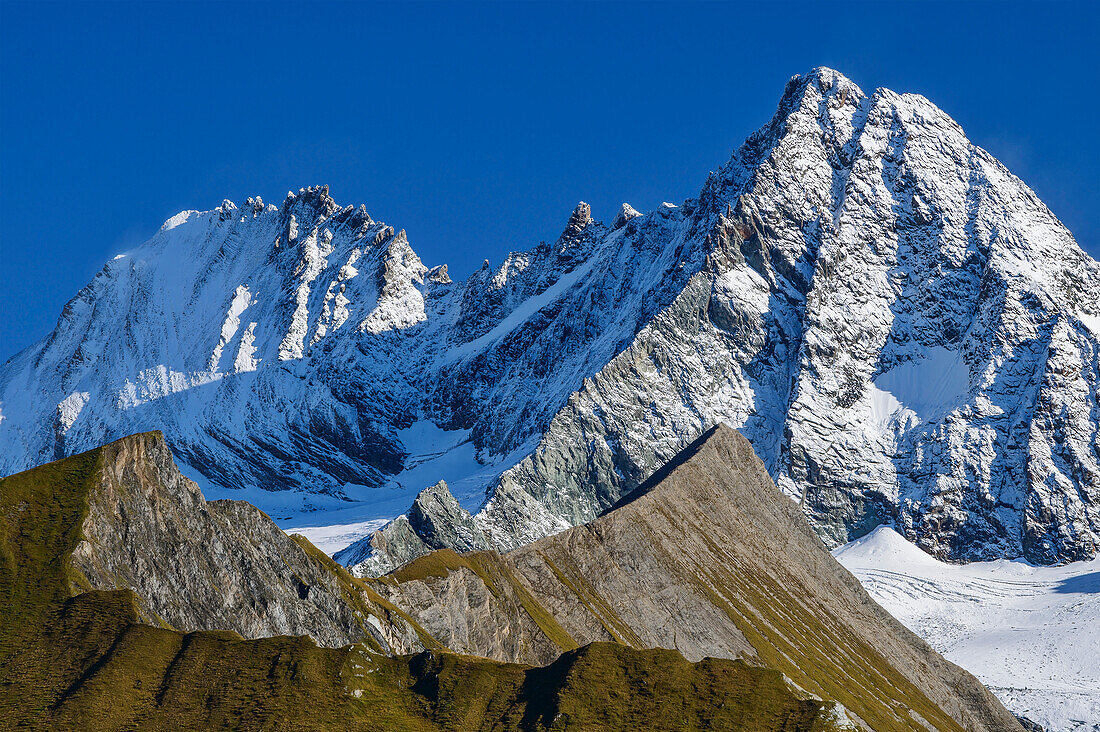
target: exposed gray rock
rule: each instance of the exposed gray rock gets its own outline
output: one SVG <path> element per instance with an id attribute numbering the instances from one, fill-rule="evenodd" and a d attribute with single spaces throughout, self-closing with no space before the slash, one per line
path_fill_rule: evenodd
<path id="1" fill-rule="evenodd" d="M 407 513 L 388 524 L 383 531 L 372 533 L 368 543 L 357 543 L 334 555 L 334 559 L 342 564 L 359 566 L 359 573 L 365 576 L 381 574 L 390 568 L 404 564 L 433 550 L 445 548 L 456 548 L 462 550 L 488 549 L 490 544 L 469 513 L 463 509 L 449 491 L 445 482 L 441 481 L 420 493 Z"/>
<path id="2" fill-rule="evenodd" d="M 459 545 L 474 548 L 488 548 L 488 544 L 468 512 L 461 508 L 449 491 L 445 482 L 441 481 L 435 485 L 426 489 L 419 494 L 407 514 L 411 527 L 426 545 L 434 550 Z"/>
<path id="3" fill-rule="evenodd" d="M 1039 724 L 1022 715 L 1016 715 L 1018 720 L 1023 728 L 1028 732 L 1046 732 L 1045 728 Z"/>
<path id="4" fill-rule="evenodd" d="M 593 221 L 589 204 L 582 201 L 578 203 L 571 215 L 565 229 L 560 238 L 561 241 L 567 241 L 579 237 L 583 232 Z"/>
<path id="5" fill-rule="evenodd" d="M 195 484 L 180 474 L 160 433 L 144 433 L 103 446 L 97 484 L 88 497 L 88 511 L 81 528 L 82 539 L 72 554 L 72 564 L 86 582 L 84 589 L 132 589 L 137 595 L 142 610 L 151 622 L 183 631 L 206 630 L 232 630 L 247 638 L 281 635 L 308 635 L 320 645 L 335 647 L 371 638 L 384 649 L 405 652 L 423 647 L 414 628 L 398 613 L 374 602 L 304 539 L 301 544 L 284 533 L 262 512 L 244 501 L 206 501 Z"/>

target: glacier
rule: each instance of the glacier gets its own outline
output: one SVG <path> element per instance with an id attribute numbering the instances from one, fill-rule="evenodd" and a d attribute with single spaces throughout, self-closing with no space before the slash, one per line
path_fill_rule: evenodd
<path id="1" fill-rule="evenodd" d="M 958 565 L 941 562 L 923 553 L 890 528 L 882 527 L 833 551 L 837 559 L 858 578 L 871 597 L 951 661 L 974 673 L 1009 709 L 1037 723 L 1049 732 L 1100 732 L 1100 558 L 1056 567 L 1032 565 L 1022 560 L 999 560 Z"/>

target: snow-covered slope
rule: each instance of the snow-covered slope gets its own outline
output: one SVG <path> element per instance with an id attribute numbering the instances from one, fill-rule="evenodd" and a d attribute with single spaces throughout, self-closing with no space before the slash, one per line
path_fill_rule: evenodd
<path id="1" fill-rule="evenodd" d="M 946 657 L 980 678 L 1009 709 L 1042 725 L 1051 732 L 1100 732 L 1100 559 L 1055 567 L 1035 566 L 1022 561 L 1000 560 L 959 565 L 942 563 L 919 550 L 890 528 L 884 527 L 833 552 L 839 561 L 858 577 L 874 599 Z"/>
<path id="2" fill-rule="evenodd" d="M 924 98 L 879 90 L 869 95 L 834 70 L 819 69 L 790 81 L 774 118 L 706 180 L 699 197 L 640 215 L 627 206 L 605 226 L 581 203 L 559 237 L 453 284 L 444 267 L 426 268 L 401 233 L 329 198 L 327 188 L 302 189 L 277 208 L 256 201 L 174 216 L 151 241 L 108 265 L 65 309 L 53 334 L 3 365 L 0 377 L 0 472 L 8 473 L 136 431 L 162 428 L 175 452 L 213 496 L 236 492 L 296 526 L 339 524 L 317 534 L 345 538 L 409 506 L 416 492 L 444 478 L 462 507 L 474 511 L 462 546 L 512 547 L 596 516 L 715 422 L 741 428 L 783 489 L 796 496 L 825 540 L 836 545 L 888 522 L 937 555 L 969 559 L 1025 555 L 1038 563 L 1092 557 L 1100 536 L 1097 387 L 1100 382 L 1100 268 L 1025 185 L 965 138 L 959 126 Z M 342 556 L 377 569 L 425 550 L 424 537 L 400 524 Z M 454 508 L 434 492 L 421 513 Z"/>

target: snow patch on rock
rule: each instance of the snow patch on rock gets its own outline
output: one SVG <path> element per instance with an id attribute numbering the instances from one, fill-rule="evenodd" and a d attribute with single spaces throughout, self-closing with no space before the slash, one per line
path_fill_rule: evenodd
<path id="1" fill-rule="evenodd" d="M 255 331 L 257 324 L 256 322 L 250 322 L 241 337 L 238 350 L 234 362 L 234 369 L 236 373 L 241 373 L 255 371 L 258 367 L 259 361 L 255 356 L 256 351 L 255 340 Z"/>
<path id="2" fill-rule="evenodd" d="M 240 317 L 251 304 L 252 297 L 247 285 L 240 285 L 236 290 L 222 325 L 219 340 L 212 353 L 210 361 L 210 371 L 218 371 L 223 349 L 235 335 L 240 325 Z"/>
<path id="3" fill-rule="evenodd" d="M 917 420 L 906 424 L 911 426 L 941 418 L 967 400 L 969 393 L 969 369 L 959 354 L 939 346 L 924 348 L 918 357 L 896 365 L 871 380 L 870 389 L 873 417 L 877 422 L 884 423 L 895 417 L 913 416 Z"/>
<path id="4" fill-rule="evenodd" d="M 318 232 L 315 228 L 301 244 L 302 256 L 295 270 L 295 275 L 300 279 L 295 291 L 295 307 L 288 330 L 280 344 L 278 358 L 283 361 L 303 358 L 309 313 L 308 307 L 311 285 L 327 264 L 325 249 L 331 240 L 331 233 L 324 231 L 327 238 L 324 249 L 318 239 Z M 295 239 L 297 235 L 296 221 L 292 218 L 291 234 L 290 239 Z"/>
<path id="5" fill-rule="evenodd" d="M 63 435 L 71 428 L 88 402 L 90 397 L 89 392 L 74 392 L 57 405 L 58 415 L 59 433 Z"/>

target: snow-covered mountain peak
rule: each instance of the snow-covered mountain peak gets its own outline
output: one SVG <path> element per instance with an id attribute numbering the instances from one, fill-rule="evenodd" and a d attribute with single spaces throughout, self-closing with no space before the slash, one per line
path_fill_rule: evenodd
<path id="1" fill-rule="evenodd" d="M 276 207 L 257 199 L 172 217 L 150 241 L 107 266 L 66 307 L 54 332 L 0 369 L 0 472 L 10 472 L 138 431 L 161 428 L 179 459 L 214 492 L 240 489 L 275 517 L 355 505 L 355 521 L 393 516 L 443 478 L 463 517 L 438 489 L 420 504 L 425 515 L 439 509 L 469 530 L 440 534 L 507 548 L 588 519 L 609 506 L 711 425 L 723 421 L 745 433 L 781 488 L 798 499 L 827 542 L 842 543 L 886 522 L 938 556 L 960 559 L 1021 555 L 1042 563 L 1091 556 L 1100 544 L 1100 398 L 1100 268 L 1026 186 L 966 138 L 960 127 L 925 98 L 878 89 L 869 96 L 837 71 L 819 68 L 788 83 L 775 115 L 706 180 L 698 197 L 639 213 L 625 204 L 608 228 L 579 203 L 555 243 L 522 242 L 498 265 L 487 264 L 461 283 L 421 261 L 403 232 L 371 218 L 364 207 L 339 206 L 324 185 L 302 188 Z"/>
<path id="2" fill-rule="evenodd" d="M 630 220 L 642 215 L 637 211 L 628 203 L 624 202 L 612 223 L 612 229 L 618 229 L 626 225 Z"/>
<path id="3" fill-rule="evenodd" d="M 806 74 L 793 77 L 788 83 L 771 126 L 785 122 L 796 116 L 819 118 L 825 121 L 836 117 L 838 111 L 858 109 L 866 104 L 867 96 L 859 86 L 841 73 L 826 67 L 817 67 Z"/>

